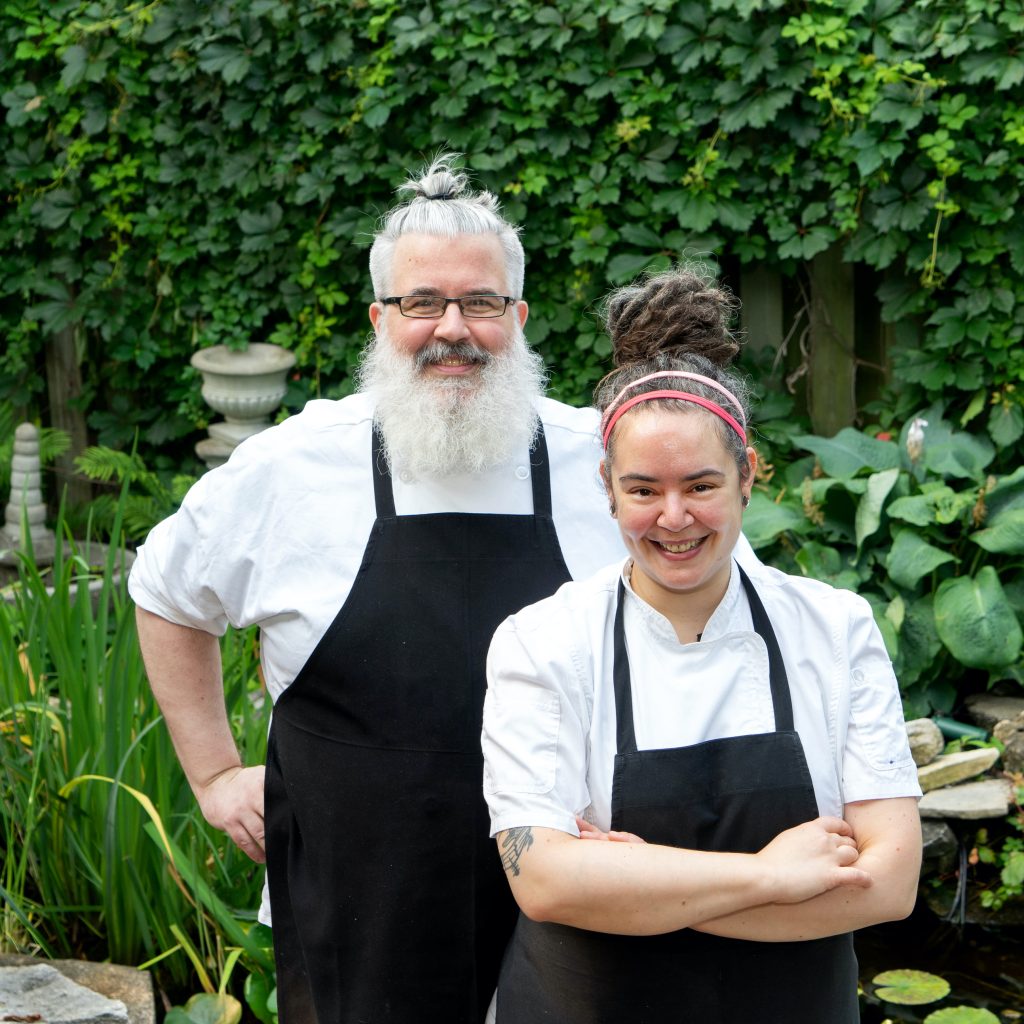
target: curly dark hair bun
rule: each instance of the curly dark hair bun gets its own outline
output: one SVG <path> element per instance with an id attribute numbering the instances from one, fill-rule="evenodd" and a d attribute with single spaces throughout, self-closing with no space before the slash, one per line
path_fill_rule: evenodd
<path id="1" fill-rule="evenodd" d="M 651 276 L 634 285 L 616 290 L 607 301 L 605 312 L 606 327 L 612 343 L 614 365 L 621 366 L 654 358 L 660 354 L 673 357 L 699 355 L 721 367 L 727 366 L 739 351 L 739 345 L 730 327 L 739 305 L 733 293 L 717 283 L 711 270 L 702 264 L 692 264 Z"/>

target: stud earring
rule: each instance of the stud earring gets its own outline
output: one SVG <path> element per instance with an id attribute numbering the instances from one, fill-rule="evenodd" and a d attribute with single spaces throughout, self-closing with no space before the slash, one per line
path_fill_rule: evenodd
<path id="1" fill-rule="evenodd" d="M 749 503 L 749 496 L 745 495 L 742 495 L 741 500 L 741 504 L 744 509 L 748 507 Z"/>

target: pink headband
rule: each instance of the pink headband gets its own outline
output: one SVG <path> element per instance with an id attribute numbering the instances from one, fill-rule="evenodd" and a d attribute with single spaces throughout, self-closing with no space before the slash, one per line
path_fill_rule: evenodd
<path id="1" fill-rule="evenodd" d="M 611 412 L 627 392 L 640 385 L 659 378 L 670 377 L 689 379 L 703 384 L 710 387 L 725 396 L 742 415 L 742 405 L 734 395 L 722 385 L 709 377 L 700 374 L 684 371 L 670 370 L 648 374 L 624 386 L 609 404 L 605 416 L 605 420 L 610 416 Z"/>
<path id="2" fill-rule="evenodd" d="M 678 391 L 659 390 L 644 393 L 628 400 L 616 408 L 604 426 L 602 435 L 603 445 L 606 450 L 611 432 L 618 419 L 629 409 L 642 402 L 661 398 L 668 398 L 697 404 L 709 410 L 729 424 L 737 433 L 744 445 L 748 442 L 744 429 L 737 420 L 718 404 L 700 396 Z"/>

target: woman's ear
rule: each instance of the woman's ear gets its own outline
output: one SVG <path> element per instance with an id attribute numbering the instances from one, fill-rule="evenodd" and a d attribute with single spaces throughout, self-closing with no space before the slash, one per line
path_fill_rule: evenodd
<path id="1" fill-rule="evenodd" d="M 609 502 L 609 510 L 612 517 L 616 519 L 617 513 L 617 508 L 613 489 L 611 484 L 607 466 L 607 460 L 603 459 L 599 464 L 599 474 Z"/>
<path id="2" fill-rule="evenodd" d="M 748 472 L 745 478 L 740 481 L 742 502 L 743 507 L 746 508 L 749 502 L 752 489 L 756 476 L 756 471 L 758 462 L 757 453 L 753 447 L 747 446 L 746 453 L 748 468 Z"/>

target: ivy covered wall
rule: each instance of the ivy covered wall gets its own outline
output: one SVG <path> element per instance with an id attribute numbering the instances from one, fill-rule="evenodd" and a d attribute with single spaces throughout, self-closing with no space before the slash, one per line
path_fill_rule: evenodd
<path id="1" fill-rule="evenodd" d="M 608 352 L 590 313 L 608 288 L 687 252 L 716 252 L 726 267 L 767 268 L 792 279 L 827 250 L 869 272 L 894 342 L 890 349 L 899 396 L 875 413 L 884 421 L 935 399 L 1008 452 L 1023 431 L 1024 227 L 1019 210 L 1024 169 L 1023 10 L 1000 0 L 555 0 L 151 0 L 22 0 L 0 13 L 0 93 L 4 110 L 0 236 L 0 398 L 52 423 L 45 373 L 47 357 L 68 360 L 92 440 L 122 445 L 139 429 L 144 447 L 187 454 L 207 415 L 186 362 L 195 346 L 270 340 L 296 350 L 298 371 L 286 403 L 294 410 L 311 394 L 342 395 L 368 329 L 366 243 L 401 176 L 445 144 L 464 153 L 478 183 L 499 193 L 511 218 L 523 224 L 528 260 L 529 334 L 548 360 L 560 395 L 583 402 Z"/>

